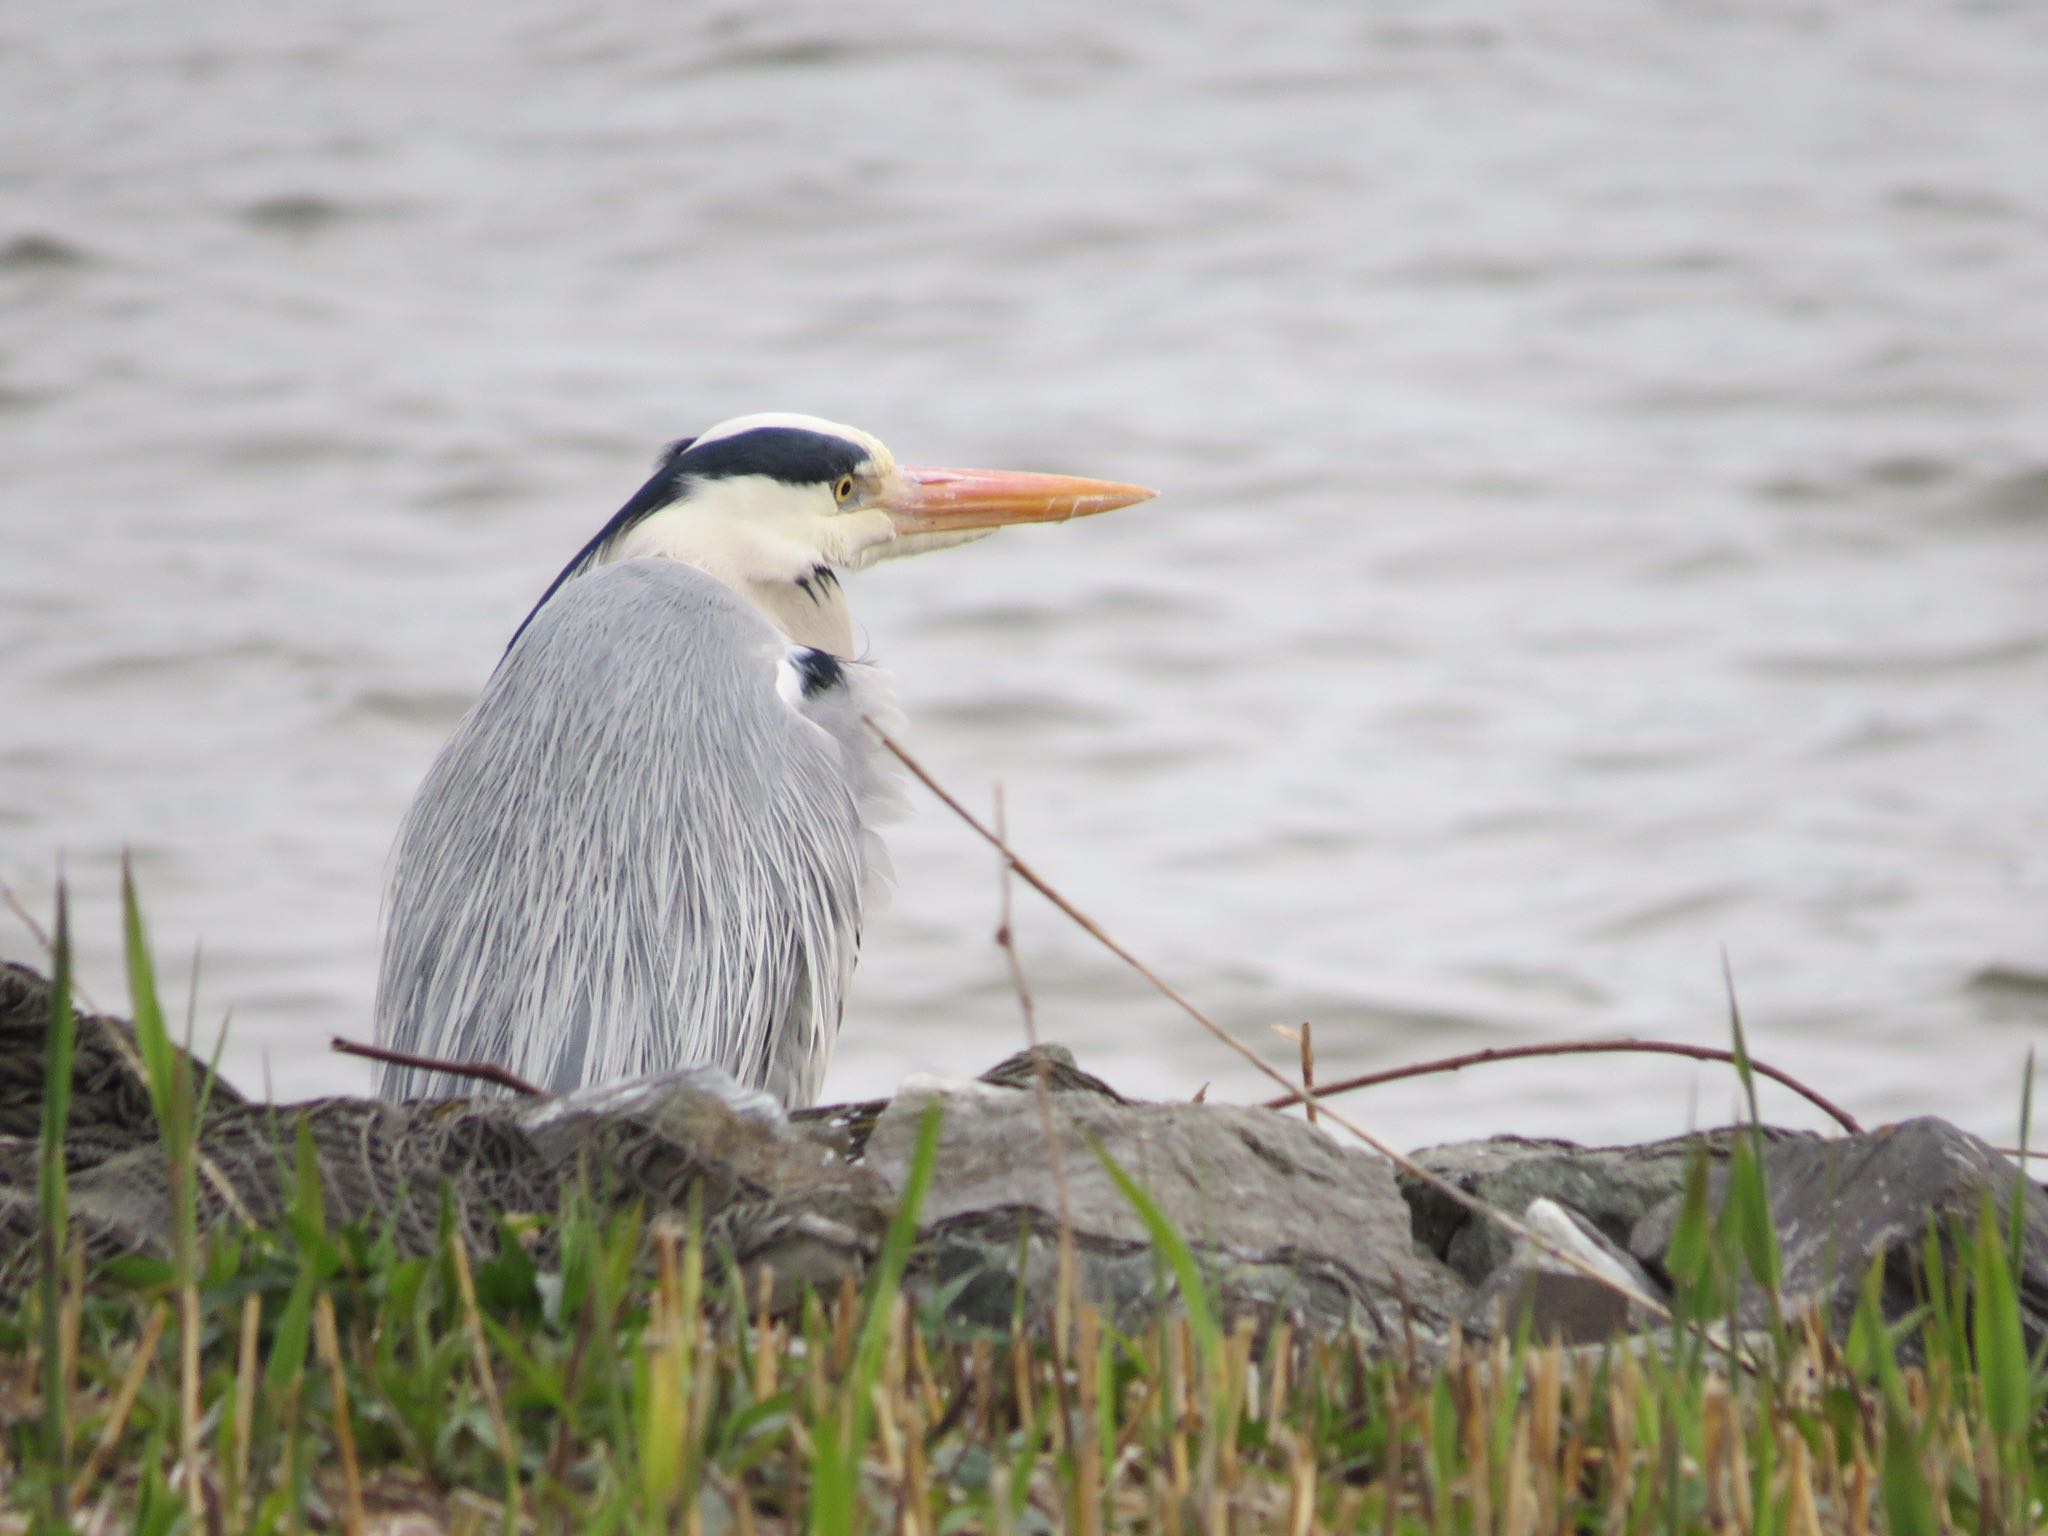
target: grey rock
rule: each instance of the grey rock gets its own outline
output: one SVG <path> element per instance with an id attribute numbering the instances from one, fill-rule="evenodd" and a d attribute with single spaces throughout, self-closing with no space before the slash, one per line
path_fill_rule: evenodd
<path id="1" fill-rule="evenodd" d="M 1587 1148 L 1565 1141 L 1506 1136 L 1423 1149 L 1413 1156 L 1428 1171 L 1499 1209 L 1519 1213 L 1537 1198 L 1554 1200 L 1581 1213 L 1618 1246 L 1626 1246 L 1637 1223 L 1649 1210 L 1681 1191 L 1688 1162 L 1697 1149 L 1717 1163 L 1727 1158 L 1737 1132 L 1730 1127 L 1636 1146 Z M 1515 1239 L 1439 1190 L 1404 1175 L 1400 1187 L 1413 1212 L 1416 1238 L 1467 1282 L 1478 1286 L 1510 1258 Z M 1815 1140 L 1806 1133 L 1765 1129 L 1766 1141 L 1805 1143 Z"/>
<path id="2" fill-rule="evenodd" d="M 1466 1288 L 1412 1242 L 1408 1214 L 1386 1161 L 1335 1143 L 1300 1120 L 1257 1108 L 1183 1104 L 1125 1104 L 1084 1092 L 1051 1095 L 1042 1109 L 1034 1092 L 957 1084 L 906 1088 L 882 1113 L 867 1144 L 865 1164 L 899 1192 L 907 1179 L 920 1116 L 935 1098 L 943 1114 L 937 1176 L 919 1214 L 921 1287 L 950 1296 L 955 1315 L 983 1325 L 1005 1326 L 1017 1306 L 1034 1313 L 1055 1295 L 1062 1202 L 1041 1114 L 1051 1114 L 1084 1294 L 1125 1320 L 1162 1301 L 1161 1266 L 1142 1218 L 1108 1176 L 1097 1147 L 1149 1194 L 1194 1252 L 1228 1310 L 1288 1315 L 1316 1328 L 1358 1330 L 1383 1343 L 1438 1338 L 1466 1306 Z"/>
<path id="3" fill-rule="evenodd" d="M 1526 1316 L 1532 1338 L 1570 1345 L 1595 1343 L 1655 1325 L 1656 1314 L 1615 1289 L 1620 1285 L 1663 1306 L 1669 1298 L 1639 1263 L 1585 1215 L 1548 1198 L 1537 1198 L 1519 1216 L 1549 1247 L 1518 1238 L 1508 1260 L 1496 1268 L 1478 1292 L 1464 1319 L 1469 1333 L 1515 1332 Z M 1604 1275 L 1609 1285 L 1560 1260 L 1552 1249 L 1571 1255 Z"/>
<path id="4" fill-rule="evenodd" d="M 1173 1300 L 1172 1284 L 1143 1222 L 1097 1159 L 1098 1147 L 1147 1190 L 1190 1247 L 1228 1312 L 1289 1316 L 1316 1330 L 1349 1329 L 1385 1346 L 1433 1345 L 1455 1326 L 1508 1326 L 1526 1310 L 1540 1332 L 1572 1343 L 1643 1325 L 1643 1315 L 1533 1244 L 1521 1247 L 1449 1196 L 1283 1113 L 1236 1106 L 1130 1102 L 1053 1046 L 1006 1060 L 978 1084 L 910 1084 L 892 1099 L 791 1116 L 715 1072 L 687 1071 L 558 1098 L 390 1103 L 355 1098 L 260 1106 L 216 1084 L 201 1125 L 200 1221 L 209 1226 L 279 1222 L 288 1204 L 301 1134 L 317 1159 L 330 1222 L 371 1224 L 409 1253 L 432 1250 L 447 1198 L 463 1239 L 480 1255 L 495 1249 L 505 1215 L 550 1216 L 576 1190 L 606 1208 L 639 1207 L 656 1219 L 701 1210 L 709 1244 L 750 1271 L 773 1269 L 785 1297 L 865 1272 L 905 1183 L 921 1113 L 935 1099 L 945 1115 L 937 1176 L 922 1209 L 910 1282 L 963 1322 L 1004 1328 L 1015 1312 L 1043 1313 L 1056 1293 L 1062 1220 L 1070 1221 L 1084 1292 L 1126 1322 Z M 1987 1195 L 2001 1212 L 2019 1198 L 2027 1216 L 2020 1291 L 2030 1349 L 2048 1342 L 2048 1196 L 1979 1140 L 1939 1121 L 1924 1120 L 1837 1141 L 1766 1130 L 1765 1167 L 1791 1301 L 1817 1301 L 1841 1336 L 1870 1263 L 1882 1261 L 1887 1316 L 1902 1317 L 1916 1304 L 1921 1235 L 1969 1229 Z M 1655 1296 L 1689 1159 L 1704 1151 L 1718 1200 L 1735 1131 L 1601 1149 L 1509 1137 L 1427 1150 L 1418 1160 L 1459 1189 L 1533 1221 L 1557 1244 Z M 68 1163 L 75 1223 L 90 1259 L 169 1250 L 167 1170 L 123 1020 L 81 1019 Z M 36 1263 L 36 1179 L 48 984 L 22 967 L 0 967 L 0 1299 L 19 1290 Z M 1739 1298 L 1739 1328 L 1767 1321 L 1767 1299 L 1752 1289 Z M 1044 1117 L 1049 1115 L 1064 1182 L 1054 1176 Z M 553 1239 L 537 1224 L 536 1261 L 544 1265 Z"/>
<path id="5" fill-rule="evenodd" d="M 80 1014 L 74 1019 L 74 1052 L 67 1152 L 69 1166 L 76 1168 L 154 1136 L 154 1112 L 139 1072 L 140 1056 L 129 1021 L 102 1015 Z M 28 967 L 0 962 L 0 1139 L 36 1139 L 40 1132 L 51 994 L 49 981 Z M 206 1090 L 204 1063 L 181 1055 L 192 1081 L 195 1103 L 203 1097 L 210 1108 L 221 1109 L 245 1102 L 232 1086 L 218 1079 Z"/>
<path id="6" fill-rule="evenodd" d="M 2034 1351 L 2048 1334 L 2048 1195 L 1985 1142 L 1939 1119 L 1929 1117 L 1838 1140 L 1778 1142 L 1765 1148 L 1763 1166 L 1782 1259 L 1784 1300 L 1789 1307 L 1819 1306 L 1837 1338 L 1846 1336 L 1864 1277 L 1875 1261 L 1884 1264 L 1881 1303 L 1889 1321 L 1905 1316 L 1921 1300 L 1921 1243 L 1930 1227 L 1951 1252 L 1955 1234 L 1972 1234 L 1986 1196 L 2002 1225 L 2016 1196 L 2023 1201 L 2024 1221 L 2019 1296 L 2028 1348 Z M 1631 1252 L 1654 1270 L 1662 1270 L 1681 1202 L 1675 1195 L 1642 1218 L 1630 1241 Z M 1769 1320 L 1769 1299 L 1752 1284 L 1738 1295 L 1738 1327 L 1757 1328 Z M 1718 1209 L 1727 1185 L 1723 1169 L 1709 1181 L 1711 1208 Z"/>
<path id="7" fill-rule="evenodd" d="M 891 1199 L 880 1181 L 797 1131 L 771 1102 L 741 1098 L 699 1073 L 685 1072 L 557 1099 L 392 1103 L 362 1099 L 331 1099 L 278 1107 L 233 1102 L 208 1117 L 200 1140 L 199 1221 L 206 1227 L 281 1221 L 290 1199 L 302 1126 L 314 1152 L 329 1224 L 371 1223 L 405 1252 L 429 1252 L 436 1242 L 445 1191 L 468 1247 L 480 1254 L 495 1250 L 503 1216 L 554 1213 L 572 1189 L 588 1189 L 602 1208 L 638 1204 L 651 1215 L 684 1213 L 698 1199 L 708 1241 L 749 1269 L 766 1264 L 784 1281 L 826 1283 L 863 1270 L 886 1223 Z M 71 1208 L 90 1258 L 169 1251 L 171 1206 L 166 1161 L 146 1119 L 133 1146 L 113 1151 L 95 1141 L 93 1158 L 73 1169 Z M 34 1258 L 35 1147 L 18 1139 L 0 1145 L 0 1294 L 18 1288 Z"/>

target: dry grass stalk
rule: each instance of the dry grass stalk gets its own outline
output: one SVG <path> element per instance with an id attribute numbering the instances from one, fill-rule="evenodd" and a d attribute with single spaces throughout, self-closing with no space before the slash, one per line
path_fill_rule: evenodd
<path id="1" fill-rule="evenodd" d="M 1315 1082 L 1312 1020 L 1303 1020 L 1299 1033 L 1303 1101 L 1308 1122 L 1312 1125 L 1316 1123 L 1319 1109 Z"/>
<path id="2" fill-rule="evenodd" d="M 1058 1219 L 1057 1281 L 1054 1296 L 1054 1343 L 1064 1361 L 1072 1359 L 1069 1349 L 1073 1314 L 1079 1295 L 1078 1265 L 1063 1144 L 1054 1124 L 1047 1062 L 1036 1056 L 1039 1046 L 1035 1009 L 1015 940 L 1011 862 L 999 859 L 999 917 L 996 940 L 1003 952 L 1020 1009 L 1028 1048 L 1034 1053 L 1034 1094 L 1054 1188 Z M 993 816 L 998 835 L 1006 837 L 1006 813 L 1002 784 L 993 785 Z"/>
<path id="3" fill-rule="evenodd" d="M 504 1409 L 477 1301 L 474 1280 L 465 1245 L 457 1239 L 446 1245 L 456 1279 L 464 1329 L 470 1348 L 474 1372 L 508 1470 L 507 1489 L 516 1489 L 516 1447 Z"/>
<path id="4" fill-rule="evenodd" d="M 402 1051 L 369 1043 L 354 1041 L 338 1035 L 330 1038 L 330 1049 L 335 1052 L 370 1060 L 474 1079 L 504 1088 L 517 1095 L 531 1097 L 549 1097 L 548 1092 L 498 1063 L 456 1060 Z"/>
<path id="5" fill-rule="evenodd" d="M 859 1316 L 859 1296 L 854 1278 L 849 1274 L 842 1279 L 833 1312 L 832 1363 L 835 1374 L 845 1374 L 852 1362 L 855 1330 Z"/>
<path id="6" fill-rule="evenodd" d="M 344 1486 L 344 1528 L 350 1536 L 364 1536 L 366 1524 L 361 1477 L 352 1430 L 346 1366 L 341 1353 L 331 1292 L 321 1291 L 314 1301 L 314 1325 L 317 1347 L 323 1362 L 329 1368 L 334 1412 L 333 1419 L 336 1449 Z M 197 1496 L 196 1463 L 188 1463 L 191 1495 Z"/>
<path id="7" fill-rule="evenodd" d="M 758 1294 L 756 1318 L 754 1325 L 752 1392 L 756 1402 L 773 1396 L 777 1389 L 780 1362 L 786 1343 L 786 1331 L 773 1315 L 774 1280 L 771 1268 L 763 1265 L 758 1273 Z"/>
<path id="8" fill-rule="evenodd" d="M 1316 1104 L 1319 1100 L 1365 1088 L 1418 1077 L 1447 1074 L 1475 1066 L 1528 1059 L 1588 1054 L 1661 1054 L 1732 1066 L 1738 1059 L 1733 1051 L 1688 1043 L 1621 1038 L 1613 1039 L 1560 1041 L 1509 1047 L 1491 1047 L 1433 1060 L 1376 1070 L 1314 1088 L 1307 1085 L 1266 1101 L 1264 1107 L 1282 1110 L 1298 1103 Z M 1800 1080 L 1774 1066 L 1750 1056 L 1749 1065 L 1756 1074 L 1781 1084 L 1830 1116 L 1849 1134 L 1861 1134 L 1863 1129 L 1855 1117 Z"/>
<path id="9" fill-rule="evenodd" d="M 168 1316 L 168 1310 L 160 1301 L 152 1308 L 141 1339 L 137 1342 L 97 1443 L 72 1484 L 69 1503 L 75 1507 L 82 1507 L 114 1447 L 119 1443 L 133 1405 L 155 1356 Z"/>
<path id="10" fill-rule="evenodd" d="M 199 1437 L 200 1431 L 200 1308 L 196 1282 L 189 1279 L 179 1287 L 180 1340 L 179 1427 L 183 1479 L 188 1515 L 196 1526 L 203 1518 L 203 1492 L 200 1473 Z M 335 1375 L 335 1391 L 343 1391 L 340 1374 Z M 331 1299 L 323 1295 L 322 1299 L 331 1317 Z"/>
<path id="11" fill-rule="evenodd" d="M 239 1513 L 241 1493 L 248 1488 L 249 1458 L 253 1430 L 258 1356 L 263 1299 L 258 1293 L 244 1297 L 240 1321 L 231 1430 L 230 1474 L 228 1483 L 231 1510 Z"/>

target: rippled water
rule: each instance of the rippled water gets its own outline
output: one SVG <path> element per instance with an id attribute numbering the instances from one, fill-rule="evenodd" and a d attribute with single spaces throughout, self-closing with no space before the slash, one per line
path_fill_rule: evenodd
<path id="1" fill-rule="evenodd" d="M 746 409 L 808 409 L 876 429 L 907 459 L 1076 470 L 1160 485 L 1157 503 L 1090 524 L 1028 532 L 859 577 L 852 594 L 872 651 L 895 668 L 919 752 L 980 804 L 1000 777 L 1016 842 L 1082 905 L 1218 1016 L 1288 1059 L 1270 1024 L 1315 1020 L 1322 1075 L 1454 1049 L 1614 1030 L 1723 1043 L 1725 947 L 1756 1047 L 1877 1121 L 1925 1109 L 2009 1135 L 2026 1050 L 2048 1032 L 2048 11 L 2030 4 L 1386 0 L 1357 4 L 764 5 L 163 7 L 118 0 L 0 19 L 0 874 L 41 908 L 63 853 L 100 1002 L 120 1003 L 112 902 L 119 848 L 131 845 L 161 946 L 203 949 L 201 1019 L 231 1011 L 230 1074 L 288 1097 L 364 1083 L 326 1039 L 366 1030 L 381 861 L 410 790 L 537 590 L 638 480 L 658 443 Z M 854 1095 L 918 1070 L 975 1071 L 1018 1042 L 988 856 L 932 804 L 892 837 L 901 889 L 870 939 L 830 1088 Z M 1357 1114 L 1405 1141 L 1505 1128 L 1618 1138 L 1724 1112 L 1729 1083 L 1666 1061 L 1616 1059 L 1413 1083 L 1353 1101 Z M 1043 1028 L 1132 1092 L 1255 1094 L 1247 1071 L 1040 904 L 1019 900 L 1023 953 Z M 10 921 L 0 954 L 36 953 Z"/>

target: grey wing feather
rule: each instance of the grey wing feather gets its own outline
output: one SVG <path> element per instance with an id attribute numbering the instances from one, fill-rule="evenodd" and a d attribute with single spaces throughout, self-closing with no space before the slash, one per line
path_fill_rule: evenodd
<path id="1" fill-rule="evenodd" d="M 880 676 L 850 665 L 837 695 L 810 699 L 788 686 L 788 639 L 714 577 L 674 561 L 636 560 L 598 569 L 567 584 L 536 614 L 430 770 L 400 830 L 388 899 L 377 1007 L 379 1043 L 436 1058 L 494 1061 L 555 1092 L 703 1062 L 797 1107 L 814 1101 L 822 1082 L 857 952 L 862 896 L 875 861 L 866 822 L 887 793 L 858 715 L 888 708 Z M 388 1066 L 380 1086 L 387 1097 L 477 1093 L 474 1081 Z"/>

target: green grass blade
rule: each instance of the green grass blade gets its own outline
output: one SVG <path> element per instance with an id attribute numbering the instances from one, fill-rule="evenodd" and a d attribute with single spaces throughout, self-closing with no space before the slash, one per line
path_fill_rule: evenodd
<path id="1" fill-rule="evenodd" d="M 1091 1140 L 1090 1147 L 1119 1191 L 1137 1212 L 1153 1243 L 1174 1274 L 1191 1331 L 1202 1354 L 1213 1390 L 1224 1382 L 1222 1336 L 1208 1294 L 1208 1288 L 1191 1249 L 1155 1201 L 1117 1163 L 1105 1148 Z"/>
<path id="2" fill-rule="evenodd" d="M 265 1373 L 267 1389 L 274 1398 L 281 1398 L 301 1387 L 310 1336 L 312 1301 L 323 1270 L 327 1245 L 324 1203 L 318 1160 L 308 1121 L 302 1114 L 296 1122 L 294 1192 L 285 1223 L 299 1247 L 298 1273 L 272 1343 Z"/>
<path id="3" fill-rule="evenodd" d="M 2027 1192 L 2031 1184 L 2028 1179 L 2032 1099 L 2036 1065 L 2035 1051 L 2030 1045 L 2025 1062 L 2018 1132 L 2018 1168 L 2022 1176 L 2014 1181 L 2013 1197 L 2008 1215 L 2007 1253 L 2011 1264 L 2013 1284 L 2017 1287 L 2024 1263 L 2024 1246 Z"/>
<path id="4" fill-rule="evenodd" d="M 2031 1425 L 2030 1376 L 2020 1310 L 2005 1246 L 1987 1194 L 1982 1208 L 1972 1255 L 1972 1331 L 1985 1418 L 2006 1454 L 2022 1443 Z"/>
<path id="5" fill-rule="evenodd" d="M 294 1117 L 294 1167 L 291 1203 L 287 1213 L 288 1225 L 304 1246 L 324 1254 L 327 1244 L 327 1222 L 324 1204 L 324 1193 L 318 1154 L 313 1138 L 310 1117 L 303 1112 Z"/>
<path id="6" fill-rule="evenodd" d="M 280 1400 L 301 1386 L 311 1331 L 311 1313 L 315 1285 L 311 1273 L 302 1273 L 290 1295 L 273 1337 L 265 1367 L 265 1387 L 273 1400 Z"/>
<path id="7" fill-rule="evenodd" d="M 1781 1257 L 1770 1209 L 1762 1159 L 1761 1120 L 1756 1081 L 1730 963 L 1724 951 L 1723 964 L 1734 1062 L 1744 1095 L 1747 1113 L 1745 1132 L 1737 1138 L 1731 1161 L 1727 1198 L 1722 1219 L 1732 1221 L 1747 1266 L 1753 1278 L 1770 1292 L 1774 1307 L 1781 1283 Z"/>
<path id="8" fill-rule="evenodd" d="M 1845 1358 L 1852 1372 L 1861 1382 L 1875 1382 L 1888 1394 L 1902 1390 L 1898 1377 L 1891 1334 L 1882 1312 L 1883 1259 L 1879 1256 L 1867 1269 L 1861 1283 L 1858 1300 L 1845 1344 Z"/>
<path id="9" fill-rule="evenodd" d="M 847 1536 L 858 1527 L 859 1472 L 871 1425 L 873 1389 L 880 1373 L 901 1283 L 917 1234 L 919 1214 L 935 1173 L 943 1110 L 938 1098 L 931 1099 L 922 1112 L 905 1187 L 890 1224 L 871 1282 L 865 1315 L 843 1404 L 828 1422 L 816 1426 L 811 1530 L 819 1536 Z"/>
<path id="10" fill-rule="evenodd" d="M 1904 1407 L 1902 1394 L 1887 1397 L 1885 1446 L 1880 1473 L 1880 1489 L 1888 1532 L 1895 1536 L 1940 1536 L 1942 1528 L 1922 1461 L 1921 1447 L 1914 1423 Z"/>
<path id="11" fill-rule="evenodd" d="M 136 1041 L 144 1063 L 149 1094 L 167 1142 L 171 1141 L 179 1127 L 175 1123 L 180 1062 L 166 1023 L 156 985 L 132 870 L 124 857 L 122 881 L 124 949 Z"/>
<path id="12" fill-rule="evenodd" d="M 1746 1041 L 1746 1036 L 1732 972 L 1732 964 L 1725 948 L 1722 953 L 1724 983 L 1728 1005 L 1734 1063 L 1745 1097 L 1749 1124 L 1756 1125 L 1761 1123 L 1754 1073 Z"/>
<path id="13" fill-rule="evenodd" d="M 72 955 L 66 890 L 61 881 L 57 890 L 50 1011 L 46 1040 L 38 1178 L 39 1218 L 39 1286 L 43 1364 L 43 1432 L 47 1455 L 51 1458 L 45 1509 L 51 1530 L 69 1530 L 68 1493 L 71 1475 L 62 1320 L 62 1274 L 69 1236 L 69 1219 L 66 1141 L 71 1094 L 76 1022 L 72 999 Z"/>
<path id="14" fill-rule="evenodd" d="M 1751 1125 L 1738 1136 L 1731 1156 L 1727 1195 L 1722 1219 L 1731 1224 L 1751 1278 L 1768 1291 L 1775 1305 L 1781 1284 L 1782 1259 L 1755 1127 Z"/>
<path id="15" fill-rule="evenodd" d="M 1053 1405 L 1050 1398 L 1040 1400 L 1020 1453 L 1010 1470 L 1007 1482 L 1006 1504 L 1009 1525 L 1013 1530 L 1020 1524 L 1029 1500 L 1032 1473 L 1039 1464 L 1051 1428 Z"/>
<path id="16" fill-rule="evenodd" d="M 938 1098 L 933 1098 L 922 1111 L 905 1189 L 893 1215 L 873 1281 L 855 1359 L 854 1382 L 860 1403 L 865 1404 L 879 1375 L 902 1279 L 917 1235 L 919 1215 L 935 1174 L 943 1110 Z"/>
<path id="17" fill-rule="evenodd" d="M 1689 1152 L 1678 1215 L 1666 1251 L 1665 1266 L 1674 1284 L 1674 1322 L 1679 1324 L 1694 1323 L 1713 1318 L 1721 1308 L 1721 1289 L 1716 1269 L 1710 1201 L 1710 1176 L 1704 1143 L 1695 1139 Z"/>

